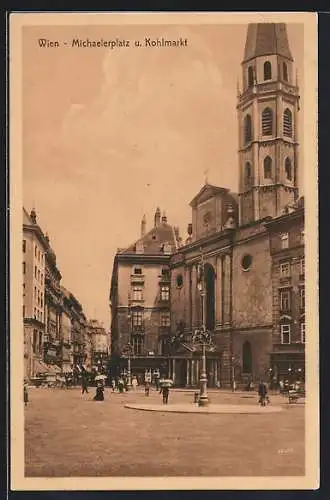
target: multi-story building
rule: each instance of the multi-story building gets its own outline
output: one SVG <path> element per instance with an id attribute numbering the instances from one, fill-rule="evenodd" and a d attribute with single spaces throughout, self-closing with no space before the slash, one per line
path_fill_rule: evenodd
<path id="1" fill-rule="evenodd" d="M 43 364 L 43 346 L 45 330 L 45 317 L 44 313 L 45 295 L 45 264 L 48 245 L 44 235 L 37 222 L 36 213 L 34 209 L 29 214 L 23 207 L 23 310 L 24 332 L 24 371 L 25 377 L 30 378 L 34 377 L 38 371 L 45 371 L 46 367 Z"/>
<path id="2" fill-rule="evenodd" d="M 167 360 L 167 339 L 171 332 L 170 299 L 170 282 L 169 263 L 171 254 L 177 250 L 180 240 L 177 229 L 168 224 L 165 214 L 161 217 L 161 209 L 157 208 L 154 218 L 154 226 L 150 231 L 146 232 L 146 220 L 144 216 L 141 223 L 141 234 L 139 239 L 127 248 L 119 250 L 116 254 L 114 261 L 110 295 L 110 299 L 112 314 L 112 324 L 111 329 L 113 358 L 121 358 L 121 370 L 126 362 L 122 355 L 126 345 L 131 344 L 133 353 L 132 366 L 133 371 L 142 376 L 146 370 L 160 370 L 160 366 Z"/>
<path id="3" fill-rule="evenodd" d="M 230 385 L 234 379 L 243 383 L 250 379 L 265 378 L 277 365 L 279 374 L 287 369 L 285 363 L 293 364 L 294 357 L 299 370 L 304 362 L 303 347 L 298 347 L 297 338 L 304 339 L 305 325 L 296 301 L 299 294 L 301 308 L 304 300 L 303 275 L 292 277 L 292 297 L 287 281 L 282 291 L 277 281 L 278 266 L 293 257 L 301 260 L 304 248 L 298 245 L 296 237 L 298 219 L 300 235 L 303 227 L 303 209 L 298 203 L 298 131 L 299 89 L 294 77 L 293 60 L 288 41 L 285 23 L 261 23 L 248 26 L 242 69 L 242 88 L 237 97 L 237 112 L 239 128 L 239 188 L 237 193 L 206 183 L 191 202 L 192 222 L 188 227 L 189 238 L 179 249 L 175 238 L 167 260 L 162 263 L 167 279 L 165 296 L 170 299 L 163 308 L 161 274 L 155 274 L 160 262 L 156 260 L 149 262 L 143 237 L 133 246 L 115 256 L 111 290 L 114 350 L 119 350 L 130 339 L 134 346 L 134 353 L 142 352 L 163 353 L 170 347 L 165 336 L 175 337 L 168 352 L 168 375 L 172 377 L 177 385 L 197 385 L 200 371 L 200 353 L 193 347 L 193 333 L 203 325 L 212 332 L 215 345 L 207 354 L 207 368 L 209 385 Z M 289 233 L 290 249 L 277 253 L 277 233 L 281 233 L 283 242 Z M 153 284 L 148 285 L 153 303 L 146 299 L 145 290 L 148 268 Z M 292 304 L 293 309 L 284 313 L 283 308 Z M 148 336 L 145 317 L 149 311 Z"/>
<path id="4" fill-rule="evenodd" d="M 291 207 L 290 212 L 272 220 L 266 224 L 270 235 L 270 248 L 272 260 L 273 321 L 273 337 L 272 341 L 273 347 L 270 362 L 270 370 L 274 378 L 292 377 L 304 380 L 305 372 L 305 272 L 304 237 L 304 212 L 303 197 L 295 207 Z"/>
<path id="5" fill-rule="evenodd" d="M 47 364 L 61 367 L 62 361 L 62 334 L 61 329 L 63 306 L 63 300 L 60 285 L 62 276 L 56 264 L 56 256 L 54 251 L 51 247 L 48 235 L 46 234 L 45 238 L 47 242 L 45 276 L 45 326 L 46 324 L 44 343 L 44 359 Z"/>
<path id="6" fill-rule="evenodd" d="M 86 319 L 81 305 L 71 292 L 61 286 L 61 275 L 56 262 L 56 255 L 50 244 L 49 237 L 43 233 L 37 222 L 37 217 L 34 208 L 30 214 L 23 208 L 23 309 L 24 331 L 24 374 L 26 378 L 31 379 L 41 374 L 52 373 L 63 373 L 72 371 L 75 365 L 82 365 L 87 356 L 85 345 L 85 333 Z"/>
<path id="7" fill-rule="evenodd" d="M 108 363 L 110 352 L 110 338 L 109 334 L 104 327 L 98 320 L 93 319 L 88 321 L 87 326 L 87 334 L 90 339 L 91 348 L 90 362 L 93 369 L 98 372 L 106 373 L 108 368 Z M 86 365 L 88 366 L 87 360 Z"/>

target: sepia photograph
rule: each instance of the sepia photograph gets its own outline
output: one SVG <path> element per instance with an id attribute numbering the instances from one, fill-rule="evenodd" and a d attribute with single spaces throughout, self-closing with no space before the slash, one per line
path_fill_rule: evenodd
<path id="1" fill-rule="evenodd" d="M 12 489 L 30 490 L 195 489 L 316 489 L 319 481 L 318 352 L 317 86 L 317 15 L 309 13 L 128 14 L 14 13 L 10 15 L 10 127 L 11 329 L 10 333 Z"/>

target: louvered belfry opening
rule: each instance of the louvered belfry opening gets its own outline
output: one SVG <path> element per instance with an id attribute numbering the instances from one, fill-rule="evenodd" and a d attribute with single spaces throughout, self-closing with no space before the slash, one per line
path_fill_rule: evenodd
<path id="1" fill-rule="evenodd" d="M 244 123 L 244 133 L 245 143 L 247 143 L 251 141 L 252 139 L 252 124 L 251 117 L 249 114 L 245 116 Z"/>
<path id="2" fill-rule="evenodd" d="M 273 113 L 271 109 L 269 108 L 265 108 L 262 113 L 262 135 L 266 136 L 268 135 L 272 135 L 273 131 Z"/>
<path id="3" fill-rule="evenodd" d="M 283 132 L 284 136 L 291 137 L 292 137 L 292 115 L 291 111 L 287 108 L 288 109 L 285 109 L 283 116 Z"/>
<path id="4" fill-rule="evenodd" d="M 292 181 L 292 166 L 290 158 L 286 158 L 285 163 L 285 171 L 287 180 Z"/>

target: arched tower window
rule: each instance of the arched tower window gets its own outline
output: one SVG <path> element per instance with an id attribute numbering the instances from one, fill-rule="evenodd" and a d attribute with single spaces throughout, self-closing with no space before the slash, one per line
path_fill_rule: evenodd
<path id="1" fill-rule="evenodd" d="M 284 81 L 288 81 L 288 70 L 286 62 L 283 62 L 282 68 L 283 70 L 283 79 Z"/>
<path id="2" fill-rule="evenodd" d="M 248 114 L 247 114 L 244 119 L 244 135 L 245 143 L 247 143 L 251 141 L 252 137 L 252 125 L 251 116 Z"/>
<path id="3" fill-rule="evenodd" d="M 248 68 L 248 85 L 249 87 L 253 85 L 254 81 L 254 73 L 253 68 L 254 67 L 250 66 Z"/>
<path id="4" fill-rule="evenodd" d="M 283 114 L 283 132 L 284 136 L 291 137 L 292 137 L 292 112 L 289 110 L 291 109 L 286 108 Z"/>
<path id="5" fill-rule="evenodd" d="M 251 163 L 247 162 L 245 165 L 245 175 L 246 183 L 250 184 L 249 183 L 251 182 L 252 174 L 252 170 Z"/>
<path id="6" fill-rule="evenodd" d="M 272 160 L 270 156 L 267 156 L 264 160 L 264 178 L 267 179 L 271 179 L 272 177 Z"/>
<path id="7" fill-rule="evenodd" d="M 271 80 L 272 78 L 272 70 L 271 63 L 268 61 L 267 60 L 264 64 L 264 80 Z"/>
<path id="8" fill-rule="evenodd" d="M 243 345 L 243 372 L 246 373 L 252 373 L 252 353 L 251 344 L 249 341 L 245 341 Z"/>
<path id="9" fill-rule="evenodd" d="M 262 135 L 272 135 L 273 131 L 273 113 L 271 109 L 269 108 L 265 108 L 262 112 Z"/>
<path id="10" fill-rule="evenodd" d="M 292 176 L 293 178 L 292 171 L 292 164 L 290 158 L 287 157 L 285 161 L 285 172 L 287 180 L 292 181 Z"/>

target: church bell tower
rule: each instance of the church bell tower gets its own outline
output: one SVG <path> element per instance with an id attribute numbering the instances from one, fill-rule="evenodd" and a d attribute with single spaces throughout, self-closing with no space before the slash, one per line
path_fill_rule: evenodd
<path id="1" fill-rule="evenodd" d="M 288 41 L 285 23 L 260 23 L 248 25 L 244 57 L 242 64 L 243 86 L 241 93 L 238 88 L 238 102 L 237 106 L 239 126 L 239 174 L 240 226 L 270 216 L 275 217 L 282 213 L 285 206 L 294 202 L 298 196 L 298 138 L 297 133 L 299 102 L 299 92 L 297 80 L 294 76 L 293 61 Z"/>

